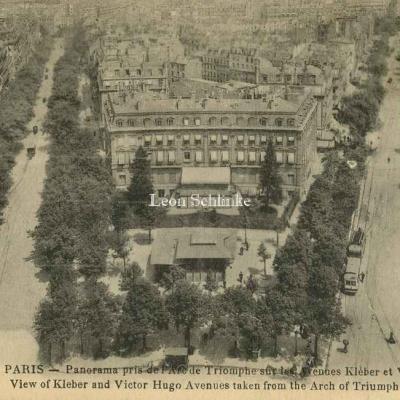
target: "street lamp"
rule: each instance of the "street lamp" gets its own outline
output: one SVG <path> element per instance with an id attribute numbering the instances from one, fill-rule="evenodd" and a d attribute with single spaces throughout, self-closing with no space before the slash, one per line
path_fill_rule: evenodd
<path id="1" fill-rule="evenodd" d="M 246 220 L 244 224 L 244 228 L 245 238 L 244 243 L 246 247 L 246 251 L 248 248 L 247 233 L 247 222 Z"/>

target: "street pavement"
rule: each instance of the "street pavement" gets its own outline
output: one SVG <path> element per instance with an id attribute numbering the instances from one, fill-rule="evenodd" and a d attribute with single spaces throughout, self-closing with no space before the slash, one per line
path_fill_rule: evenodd
<path id="1" fill-rule="evenodd" d="M 348 365 L 382 369 L 392 367 L 396 372 L 400 361 L 400 343 L 392 344 L 387 343 L 390 331 L 393 331 L 395 338 L 400 339 L 400 315 L 399 311 L 400 293 L 400 166 L 400 77 L 396 75 L 400 65 L 394 58 L 397 51 L 388 60 L 389 72 L 384 82 L 387 92 L 380 111 L 381 127 L 375 134 L 379 142 L 375 154 L 371 157 L 361 204 L 360 225 L 366 224 L 366 244 L 360 270 L 367 274 L 355 297 L 342 295 L 343 307 L 346 315 L 353 323 L 341 339 L 349 339 L 349 350 L 347 354 L 340 351 L 343 347 L 342 342 L 333 341 L 328 364 L 330 368 L 344 367 Z M 392 38 L 392 47 L 399 48 L 400 37 Z M 385 82 L 390 75 L 393 79 L 392 85 Z"/>
<path id="2" fill-rule="evenodd" d="M 37 346 L 32 329 L 32 325 L 37 307 L 46 290 L 46 283 L 39 275 L 32 262 L 27 260 L 31 253 L 33 246 L 32 240 L 28 235 L 28 231 L 33 229 L 37 223 L 36 214 L 41 202 L 41 194 L 46 173 L 48 139 L 47 135 L 42 134 L 41 128 L 47 113 L 47 102 L 43 103 L 43 98 L 48 99 L 51 95 L 53 80 L 53 67 L 63 52 L 62 40 L 57 40 L 46 65 L 48 78 L 42 81 L 33 110 L 34 116 L 27 126 L 31 133 L 22 141 L 24 147 L 16 157 L 16 164 L 12 171 L 13 185 L 8 196 L 9 204 L 4 213 L 5 222 L 0 227 L 0 362 L 35 362 L 37 358 Z M 32 143 L 36 144 L 36 155 L 29 160 L 26 153 L 26 146 Z M 32 129 L 36 124 L 39 128 L 39 132 L 33 136 Z"/>

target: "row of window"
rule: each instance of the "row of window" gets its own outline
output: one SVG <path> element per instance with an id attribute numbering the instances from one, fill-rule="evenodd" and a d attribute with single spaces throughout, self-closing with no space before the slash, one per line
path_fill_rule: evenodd
<path id="1" fill-rule="evenodd" d="M 250 117 L 251 118 L 238 117 L 234 120 L 228 117 L 216 118 L 218 117 L 210 117 L 205 121 L 198 117 L 190 118 L 185 117 L 181 119 L 179 118 L 174 118 L 170 117 L 165 119 L 159 118 L 152 119 L 148 118 L 141 120 L 131 118 L 126 120 L 126 122 L 120 118 L 116 119 L 115 123 L 118 127 L 122 127 L 126 125 L 131 127 L 140 126 L 148 127 L 155 126 L 198 126 L 207 124 L 213 126 L 219 125 L 228 126 L 235 124 L 239 126 L 264 126 L 273 125 L 279 127 L 286 126 L 291 127 L 295 126 L 295 119 L 291 118 L 285 119 L 280 117 L 274 119 Z"/>
<path id="2" fill-rule="evenodd" d="M 168 179 L 163 179 L 163 182 L 159 182 L 159 184 L 171 184 L 176 185 L 177 181 L 176 174 L 174 173 L 167 176 L 163 177 Z M 295 175 L 293 174 L 288 174 L 287 176 L 283 176 L 284 181 L 282 182 L 288 185 L 294 185 L 295 183 Z M 125 186 L 127 182 L 126 181 L 126 176 L 125 174 L 121 174 L 119 175 L 118 176 L 118 185 L 122 185 Z M 256 184 L 258 181 L 258 177 L 255 175 L 248 175 L 245 177 L 250 178 L 255 178 L 250 180 L 252 184 Z M 168 194 L 165 190 L 166 189 L 159 189 L 157 192 L 160 197 L 163 197 Z M 250 183 L 249 180 L 242 182 L 245 183 Z"/>
<path id="3" fill-rule="evenodd" d="M 134 75 L 139 76 L 143 76 L 141 75 L 148 76 L 152 76 L 153 74 L 153 70 L 151 69 L 146 70 L 138 69 L 136 71 L 132 71 L 132 70 L 128 68 L 120 70 L 121 69 L 115 69 L 114 72 L 114 76 L 117 77 L 121 77 L 122 74 L 126 74 L 124 75 L 128 76 Z M 161 68 L 156 71 L 156 74 L 160 75 L 164 75 L 164 70 Z"/>
<path id="4" fill-rule="evenodd" d="M 233 158 L 228 150 L 217 151 L 217 150 L 208 151 L 208 161 L 211 163 L 227 163 L 232 162 L 253 164 L 262 162 L 265 157 L 265 152 L 248 151 L 248 152 L 238 150 Z M 154 162 L 157 164 L 176 164 L 176 153 L 174 150 L 164 151 L 159 150 L 154 152 L 155 156 Z M 197 150 L 193 151 L 183 151 L 183 162 L 193 162 L 201 163 L 205 161 L 205 153 L 201 150 Z M 117 166 L 123 166 L 132 163 L 134 159 L 134 153 L 130 152 L 118 152 L 116 155 Z M 286 153 L 278 151 L 276 153 L 276 161 L 280 164 L 286 163 L 291 164 L 295 164 L 295 152 L 289 152 Z"/>
<path id="5" fill-rule="evenodd" d="M 182 137 L 182 145 L 186 146 L 191 145 L 202 145 L 206 141 L 211 145 L 226 145 L 230 144 L 243 145 L 266 145 L 267 141 L 267 135 L 236 135 L 234 138 L 227 134 L 209 134 L 207 138 L 201 134 L 190 135 L 185 133 Z M 167 135 L 157 134 L 155 135 L 145 135 L 143 139 L 143 145 L 147 147 L 154 145 L 158 146 L 167 145 L 171 146 L 176 144 L 176 135 Z M 276 135 L 274 139 L 275 144 L 279 146 L 285 143 L 287 146 L 291 146 L 295 145 L 295 136 Z M 117 137 L 115 142 L 117 147 L 123 146 L 125 142 L 124 138 Z M 138 138 L 134 137 L 130 137 L 129 144 L 134 145 L 138 145 Z"/>

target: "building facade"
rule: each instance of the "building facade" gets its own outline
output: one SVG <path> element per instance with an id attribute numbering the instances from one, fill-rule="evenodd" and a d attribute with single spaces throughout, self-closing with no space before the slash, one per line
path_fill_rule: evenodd
<path id="1" fill-rule="evenodd" d="M 124 189 L 129 185 L 131 173 L 130 167 L 138 147 L 142 146 L 147 150 L 151 163 L 153 183 L 158 196 L 172 196 L 181 184 L 182 173 L 186 167 L 211 167 L 229 169 L 230 173 L 230 184 L 243 194 L 256 195 L 259 190 L 259 172 L 268 141 L 272 140 L 275 145 L 276 157 L 283 180 L 283 192 L 286 197 L 296 192 L 304 196 L 307 190 L 307 182 L 312 172 L 312 168 L 316 155 L 317 104 L 312 93 L 304 90 L 305 93 L 286 98 L 264 99 L 176 99 L 138 100 L 129 96 L 120 96 L 109 94 L 104 106 L 106 130 L 106 150 L 111 159 L 113 177 L 117 188 Z"/>

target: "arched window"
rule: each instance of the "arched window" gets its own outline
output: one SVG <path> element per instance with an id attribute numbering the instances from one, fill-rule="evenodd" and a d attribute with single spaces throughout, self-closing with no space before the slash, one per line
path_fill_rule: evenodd
<path id="1" fill-rule="evenodd" d="M 256 118 L 252 117 L 248 118 L 248 126 L 256 126 Z"/>
<path id="2" fill-rule="evenodd" d="M 245 126 L 245 119 L 242 117 L 237 117 L 236 122 L 237 125 L 240 126 Z"/>
<path id="3" fill-rule="evenodd" d="M 230 121 L 228 117 L 222 117 L 221 119 L 221 123 L 223 126 L 227 126 L 230 125 Z"/>
<path id="4" fill-rule="evenodd" d="M 281 126 L 283 125 L 283 121 L 282 118 L 279 118 L 275 119 L 275 125 L 280 127 Z"/>
<path id="5" fill-rule="evenodd" d="M 209 120 L 209 125 L 214 126 L 218 125 L 217 124 L 217 118 L 215 117 L 210 117 Z"/>
<path id="6" fill-rule="evenodd" d="M 266 118 L 261 118 L 260 121 L 260 125 L 265 126 L 269 125 L 268 124 L 268 119 Z"/>
<path id="7" fill-rule="evenodd" d="M 135 126 L 135 121 L 132 119 L 128 119 L 128 125 L 132 127 Z"/>
<path id="8" fill-rule="evenodd" d="M 151 120 L 148 118 L 147 118 L 143 120 L 143 123 L 145 127 L 147 127 L 151 126 Z"/>
<path id="9" fill-rule="evenodd" d="M 122 127 L 123 125 L 123 120 L 119 119 L 116 120 L 116 124 L 118 127 Z"/>
<path id="10" fill-rule="evenodd" d="M 287 122 L 288 126 L 294 126 L 295 124 L 295 120 L 293 118 L 289 118 Z"/>
<path id="11" fill-rule="evenodd" d="M 161 118 L 157 118 L 155 121 L 156 126 L 162 126 L 162 119 Z"/>
<path id="12" fill-rule="evenodd" d="M 174 119 L 172 118 L 168 118 L 167 120 L 167 124 L 168 126 L 172 126 L 174 123 Z"/>

